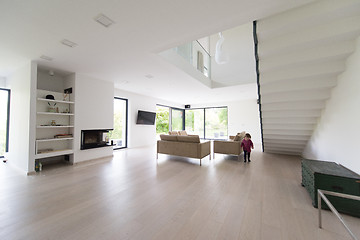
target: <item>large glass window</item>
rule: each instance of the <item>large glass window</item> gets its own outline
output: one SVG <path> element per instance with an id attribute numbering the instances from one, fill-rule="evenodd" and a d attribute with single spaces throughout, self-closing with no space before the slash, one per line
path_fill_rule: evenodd
<path id="1" fill-rule="evenodd" d="M 206 108 L 205 111 L 205 138 L 208 139 L 223 139 L 227 138 L 228 132 L 227 134 L 228 126 L 228 112 L 226 107 L 221 107 L 223 108 Z"/>
<path id="2" fill-rule="evenodd" d="M 188 109 L 190 110 L 185 110 L 185 129 L 188 134 L 197 135 L 201 136 L 200 137 L 200 138 L 204 138 L 204 109 Z"/>
<path id="3" fill-rule="evenodd" d="M 170 107 L 166 106 L 158 105 L 156 107 L 156 132 L 158 137 L 161 134 L 168 134 L 169 131 L 179 131 L 184 129 L 184 110 Z"/>
<path id="4" fill-rule="evenodd" d="M 184 129 L 183 127 L 184 121 L 183 123 L 184 117 L 184 110 L 180 109 L 172 109 L 171 112 L 171 127 L 172 131 L 179 131 Z"/>
<path id="5" fill-rule="evenodd" d="M 117 98 L 115 96 L 114 101 L 114 127 L 113 131 L 110 132 L 109 136 L 114 145 L 114 149 L 126 148 L 127 146 L 127 115 L 128 101 L 127 99 Z"/>
<path id="6" fill-rule="evenodd" d="M 211 139 L 227 139 L 228 133 L 228 112 L 227 107 L 215 107 L 213 108 L 189 109 L 185 109 L 185 129 L 188 134 L 200 135 L 200 138 Z"/>
<path id="7" fill-rule="evenodd" d="M 170 128 L 169 129 L 170 112 L 170 108 L 168 107 L 157 105 L 156 108 L 156 131 L 157 135 L 163 134 L 167 134 Z"/>
<path id="8" fill-rule="evenodd" d="M 0 157 L 4 156 L 5 152 L 9 151 L 8 150 L 8 139 L 9 109 L 9 102 L 10 90 L 6 89 L 1 89 L 0 87 Z"/>

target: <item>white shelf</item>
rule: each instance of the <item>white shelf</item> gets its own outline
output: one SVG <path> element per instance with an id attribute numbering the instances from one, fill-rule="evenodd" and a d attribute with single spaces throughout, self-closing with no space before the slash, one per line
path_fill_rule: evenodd
<path id="1" fill-rule="evenodd" d="M 58 138 L 42 139 L 38 139 L 35 141 L 40 142 L 45 142 L 58 141 L 71 140 L 75 139 L 73 137 L 69 137 L 67 138 Z"/>
<path id="2" fill-rule="evenodd" d="M 61 92 L 57 92 L 38 89 L 37 94 L 36 109 L 36 129 L 35 152 L 35 159 L 41 159 L 54 157 L 68 155 L 74 153 L 73 147 L 74 143 L 74 126 L 73 119 L 75 115 L 73 109 L 75 102 L 71 101 L 69 96 L 64 102 L 63 93 Z M 53 137 L 57 134 L 71 134 L 73 135 L 57 138 Z M 46 95 L 53 95 L 55 99 L 54 100 L 45 98 Z M 49 110 L 54 110 L 55 108 L 59 112 L 49 112 Z M 55 122 L 59 125 L 52 125 L 50 124 Z"/>
<path id="3" fill-rule="evenodd" d="M 74 153 L 72 149 L 66 149 L 64 150 L 57 150 L 49 152 L 37 154 L 35 155 L 35 159 L 39 159 L 58 156 L 70 154 Z"/>
<path id="4" fill-rule="evenodd" d="M 43 101 L 50 102 L 59 103 L 70 104 L 74 104 L 74 102 L 70 101 L 56 100 L 47 99 L 43 98 L 37 98 L 38 101 Z"/>
<path id="5" fill-rule="evenodd" d="M 72 128 L 75 126 L 71 125 L 58 126 L 54 126 L 48 125 L 50 126 L 38 126 L 36 127 L 40 129 L 43 128 L 47 128 L 45 129 L 52 128 Z"/>
<path id="6" fill-rule="evenodd" d="M 37 112 L 37 114 L 42 115 L 59 115 L 68 116 L 72 116 L 75 114 L 71 113 L 62 113 L 48 112 Z"/>

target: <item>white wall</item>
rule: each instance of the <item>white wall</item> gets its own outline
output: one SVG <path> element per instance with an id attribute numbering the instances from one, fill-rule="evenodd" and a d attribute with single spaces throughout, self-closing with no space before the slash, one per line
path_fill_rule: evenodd
<path id="1" fill-rule="evenodd" d="M 11 88 L 11 90 L 9 136 L 9 151 L 6 155 L 9 164 L 14 166 L 22 171 L 26 173 L 34 171 L 33 157 L 35 153 L 34 140 L 35 142 L 35 133 L 34 135 L 35 128 L 31 130 L 31 127 L 34 123 L 34 113 L 31 113 L 31 104 L 35 106 L 33 97 L 36 92 L 35 86 L 36 80 L 36 64 L 32 62 L 28 62 L 27 64 L 19 68 L 11 75 L 7 79 L 7 88 Z"/>
<path id="2" fill-rule="evenodd" d="M 113 129 L 113 117 L 114 85 L 113 83 L 104 81 L 79 74 L 75 74 L 75 86 L 73 90 L 75 99 L 74 146 L 74 163 L 81 162 L 87 160 L 99 158 L 112 155 L 112 147 L 107 147 L 84 150 L 80 150 L 81 138 L 81 130 L 98 129 Z"/>
<path id="3" fill-rule="evenodd" d="M 128 148 L 133 148 L 153 145 L 156 144 L 156 125 L 137 125 L 136 122 L 138 110 L 143 110 L 152 112 L 156 112 L 156 104 L 159 104 L 174 107 L 180 108 L 184 108 L 184 105 L 176 103 L 166 101 L 155 98 L 150 97 L 124 91 L 116 88 L 114 93 L 115 97 L 125 98 L 128 99 Z"/>
<path id="4" fill-rule="evenodd" d="M 0 77 L 0 88 L 5 88 L 6 86 L 6 78 L 2 77 Z"/>
<path id="5" fill-rule="evenodd" d="M 254 50 L 253 29 L 252 22 L 221 32 L 225 39 L 222 46 L 223 52 L 229 54 L 229 59 L 228 63 L 219 65 L 215 61 L 215 51 L 217 42 L 220 38 L 218 34 L 210 36 L 210 53 L 212 57 L 211 60 L 211 79 L 215 82 L 227 85 L 232 85 L 252 83 L 256 83 L 256 71 L 255 73 L 256 64 L 254 54 Z"/>
<path id="6" fill-rule="evenodd" d="M 360 174 L 359 147 L 360 126 L 359 122 L 360 116 L 359 105 L 360 107 L 360 38 L 358 38 L 356 52 L 348 58 L 345 72 L 340 75 L 338 79 L 338 85 L 332 90 L 331 98 L 327 101 L 325 110 L 323 112 L 316 129 L 303 153 L 304 157 L 312 159 L 332 161 L 339 163 L 352 170 Z"/>
<path id="7" fill-rule="evenodd" d="M 38 71 L 38 75 L 37 88 L 39 89 L 52 91 L 57 92 L 63 92 L 64 88 L 64 78 L 56 74 L 54 76 L 50 76 L 48 72 Z"/>
<path id="8" fill-rule="evenodd" d="M 214 104 L 201 104 L 191 105 L 191 109 L 192 108 L 213 107 L 228 106 L 228 135 L 236 135 L 237 132 L 245 131 L 251 134 L 252 140 L 256 146 L 261 146 L 261 140 L 260 121 L 258 103 L 257 105 L 256 99 L 249 99 L 251 100 L 246 100 L 231 102 L 221 102 Z"/>

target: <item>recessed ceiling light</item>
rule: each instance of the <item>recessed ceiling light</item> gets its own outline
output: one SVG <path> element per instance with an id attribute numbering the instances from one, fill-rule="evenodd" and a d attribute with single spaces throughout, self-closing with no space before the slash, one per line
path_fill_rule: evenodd
<path id="1" fill-rule="evenodd" d="M 52 61 L 54 59 L 50 57 L 45 55 L 41 55 L 40 58 L 48 61 Z"/>
<path id="2" fill-rule="evenodd" d="M 62 44 L 72 48 L 77 46 L 77 44 L 73 42 L 66 39 L 63 39 L 61 42 Z"/>
<path id="3" fill-rule="evenodd" d="M 149 79 L 150 79 L 154 77 L 153 75 L 149 74 L 145 75 L 145 77 Z"/>
<path id="4" fill-rule="evenodd" d="M 99 23 L 105 27 L 108 27 L 115 23 L 113 20 L 103 14 L 101 14 L 97 15 L 94 19 L 95 21 Z"/>

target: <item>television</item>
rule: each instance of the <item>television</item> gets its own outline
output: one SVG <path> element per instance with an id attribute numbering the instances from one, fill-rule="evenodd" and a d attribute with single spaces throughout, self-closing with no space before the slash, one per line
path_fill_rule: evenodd
<path id="1" fill-rule="evenodd" d="M 138 110 L 138 114 L 136 124 L 149 125 L 154 125 L 155 123 L 156 113 L 152 112 L 150 112 Z"/>

